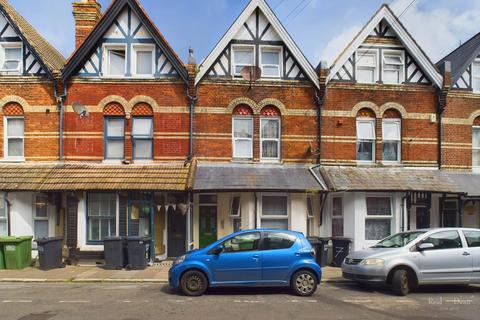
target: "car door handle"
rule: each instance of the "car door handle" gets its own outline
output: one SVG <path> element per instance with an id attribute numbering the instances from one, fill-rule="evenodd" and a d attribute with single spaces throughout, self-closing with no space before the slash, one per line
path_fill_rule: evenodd
<path id="1" fill-rule="evenodd" d="M 466 252 L 462 252 L 464 253 L 461 255 L 466 256 L 470 256 L 470 253 Z"/>
<path id="2" fill-rule="evenodd" d="M 256 261 L 260 260 L 259 259 L 259 255 L 253 255 L 252 259 Z"/>

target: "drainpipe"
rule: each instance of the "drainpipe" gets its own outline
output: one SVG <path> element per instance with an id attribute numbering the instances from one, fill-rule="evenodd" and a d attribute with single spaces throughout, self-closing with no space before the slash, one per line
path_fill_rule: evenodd
<path id="1" fill-rule="evenodd" d="M 194 111 L 195 105 L 198 99 L 198 93 L 199 87 L 196 83 L 196 63 L 193 52 L 193 50 L 190 46 L 189 51 L 189 58 L 187 68 L 188 77 L 187 90 L 187 97 L 189 101 L 190 105 L 190 109 L 189 111 L 190 115 L 189 142 L 189 150 L 188 155 L 186 161 L 187 162 L 191 161 L 193 157 L 193 121 Z M 194 95 L 192 96 L 193 91 Z"/>
<path id="2" fill-rule="evenodd" d="M 10 236 L 11 234 L 11 216 L 10 211 L 11 203 L 8 199 L 8 192 L 5 192 L 4 195 L 4 204 L 6 212 L 7 224 L 7 236 Z"/>
<path id="3" fill-rule="evenodd" d="M 190 120 L 189 127 L 189 152 L 187 157 L 187 161 L 191 161 L 193 157 L 193 121 L 194 111 L 195 105 L 198 99 L 198 85 L 196 85 L 195 88 L 195 95 L 193 96 L 187 93 L 187 97 L 189 100 L 190 104 L 190 108 L 189 112 L 190 116 L 189 122 Z"/>
<path id="4" fill-rule="evenodd" d="M 322 130 L 322 117 L 321 115 L 322 111 L 322 107 L 325 101 L 327 93 L 327 87 L 326 80 L 328 76 L 329 72 L 326 61 L 321 61 L 317 69 L 319 73 L 319 86 L 320 86 L 319 90 L 315 90 L 315 103 L 317 107 L 317 142 L 316 159 L 316 163 L 319 164 L 321 163 L 321 146 L 322 140 L 321 136 Z"/>
<path id="5" fill-rule="evenodd" d="M 438 169 L 441 169 L 443 164 L 442 149 L 443 130 L 442 125 L 442 121 L 443 113 L 446 107 L 447 101 L 447 97 L 451 84 L 451 65 L 450 61 L 445 61 L 444 64 L 443 79 L 443 83 L 442 88 L 437 90 L 437 106 L 438 128 Z"/>
<path id="6" fill-rule="evenodd" d="M 56 101 L 60 108 L 59 121 L 59 161 L 63 161 L 63 124 L 64 106 L 64 102 L 67 96 L 67 91 L 66 86 L 62 81 L 63 90 L 63 94 L 61 95 L 58 94 L 58 86 L 56 82 L 54 82 L 54 96 Z"/>

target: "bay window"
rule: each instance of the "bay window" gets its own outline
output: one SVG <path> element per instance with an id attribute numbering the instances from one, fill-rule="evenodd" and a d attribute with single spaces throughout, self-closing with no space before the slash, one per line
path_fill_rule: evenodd
<path id="1" fill-rule="evenodd" d="M 287 195 L 261 195 L 261 228 L 284 229 L 288 229 L 289 223 L 288 203 L 288 199 Z"/>
<path id="2" fill-rule="evenodd" d="M 281 74 L 281 69 L 280 64 L 281 58 L 281 49 L 273 47 L 262 47 L 261 50 L 261 57 L 260 55 L 261 61 L 262 77 L 280 78 Z"/>
<path id="3" fill-rule="evenodd" d="M 476 59 L 472 64 L 472 86 L 473 92 L 479 93 L 480 91 L 480 59 Z"/>
<path id="4" fill-rule="evenodd" d="M 105 237 L 114 236 L 116 235 L 116 223 L 117 201 L 117 195 L 114 193 L 87 193 L 87 243 L 101 243 Z"/>
<path id="5" fill-rule="evenodd" d="M 137 117 L 133 119 L 132 135 L 133 147 L 133 159 L 142 159 L 146 160 L 149 159 L 153 159 L 153 118 L 143 118 Z"/>
<path id="6" fill-rule="evenodd" d="M 48 196 L 44 194 L 36 194 L 35 197 L 34 223 L 34 239 L 44 238 L 49 236 L 49 228 L 48 213 L 49 205 L 48 200 Z"/>
<path id="7" fill-rule="evenodd" d="M 399 84 L 403 82 L 404 74 L 404 62 L 403 53 L 399 51 L 383 51 L 383 82 L 389 84 Z"/>
<path id="8" fill-rule="evenodd" d="M 233 158 L 251 159 L 253 156 L 253 118 L 242 116 L 237 117 L 233 117 Z"/>
<path id="9" fill-rule="evenodd" d="M 0 196 L 0 236 L 7 236 L 8 234 L 8 221 L 7 208 L 5 198 L 3 192 Z"/>
<path id="10" fill-rule="evenodd" d="M 383 161 L 390 162 L 399 162 L 401 157 L 401 119 L 384 119 L 382 122 L 382 155 Z"/>
<path id="11" fill-rule="evenodd" d="M 137 45 L 133 47 L 134 55 L 135 60 L 133 64 L 134 68 L 133 74 L 137 76 L 154 76 L 154 47 L 149 45 Z"/>
<path id="12" fill-rule="evenodd" d="M 241 70 L 245 67 L 254 66 L 255 57 L 254 50 L 254 46 L 232 46 L 233 56 L 233 65 L 232 67 L 234 75 L 239 76 L 241 75 Z"/>
<path id="13" fill-rule="evenodd" d="M 333 197 L 332 200 L 332 236 L 337 236 L 342 237 L 344 234 L 344 227 L 343 198 L 341 197 Z"/>
<path id="14" fill-rule="evenodd" d="M 105 159 L 124 159 L 124 138 L 125 140 L 124 131 L 124 119 L 119 117 L 112 117 L 108 118 L 105 118 Z"/>
<path id="15" fill-rule="evenodd" d="M 474 169 L 480 169 L 480 126 L 475 126 L 473 127 L 472 148 L 472 152 L 473 156 L 472 161 L 472 165 Z"/>
<path id="16" fill-rule="evenodd" d="M 1 47 L 2 58 L 1 61 L 1 72 L 8 73 L 20 73 L 22 66 L 22 44 L 2 44 Z"/>
<path id="17" fill-rule="evenodd" d="M 105 76 L 126 76 L 126 46 L 107 46 L 104 48 L 106 60 L 105 63 L 106 69 Z"/>
<path id="18" fill-rule="evenodd" d="M 260 144 L 261 160 L 280 160 L 280 118 L 261 118 L 260 121 Z"/>
<path id="19" fill-rule="evenodd" d="M 357 156 L 356 157 L 358 161 L 373 162 L 375 155 L 375 119 L 357 119 L 356 124 L 357 142 L 356 146 L 357 152 L 356 151 Z"/>
<path id="20" fill-rule="evenodd" d="M 6 117 L 4 122 L 5 126 L 4 133 L 4 157 L 9 160 L 23 160 L 24 156 L 24 117 Z"/>
<path id="21" fill-rule="evenodd" d="M 356 53 L 356 80 L 361 83 L 375 83 L 378 78 L 378 61 L 377 57 L 378 53 L 377 51 L 359 50 Z"/>
<path id="22" fill-rule="evenodd" d="M 391 226 L 393 217 L 392 212 L 392 202 L 390 197 L 374 197 L 367 197 L 366 199 L 367 213 L 365 223 L 365 240 L 380 240 L 390 235 L 391 233 Z"/>

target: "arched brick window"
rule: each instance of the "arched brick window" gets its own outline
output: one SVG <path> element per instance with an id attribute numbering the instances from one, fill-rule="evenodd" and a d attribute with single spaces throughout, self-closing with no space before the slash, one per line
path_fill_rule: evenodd
<path id="1" fill-rule="evenodd" d="M 480 116 L 474 120 L 472 132 L 473 132 L 472 143 L 472 165 L 475 170 L 480 170 Z"/>
<path id="2" fill-rule="evenodd" d="M 260 112 L 261 116 L 260 121 L 260 151 L 261 159 L 269 161 L 271 160 L 276 161 L 280 160 L 281 150 L 281 114 L 278 108 L 272 105 L 266 105 Z"/>
<path id="3" fill-rule="evenodd" d="M 356 157 L 357 161 L 368 162 L 375 162 L 375 141 L 376 137 L 375 130 L 375 114 L 372 109 L 366 108 L 360 109 L 357 114 L 356 125 L 356 136 L 357 140 L 356 147 Z"/>
<path id="4" fill-rule="evenodd" d="M 153 159 L 154 137 L 153 108 L 147 103 L 142 102 L 137 104 L 133 107 L 132 113 L 133 117 L 132 132 L 133 154 L 133 159 L 148 160 Z"/>
<path id="5" fill-rule="evenodd" d="M 6 104 L 3 108 L 4 122 L 5 131 L 4 142 L 4 158 L 10 160 L 18 160 L 20 161 L 24 159 L 24 112 L 23 107 L 19 104 L 15 102 L 11 102 Z"/>
<path id="6" fill-rule="evenodd" d="M 244 104 L 242 104 L 235 107 L 233 111 L 232 120 L 232 134 L 233 158 L 240 159 L 249 159 L 253 158 L 253 111 L 251 107 Z"/>
<path id="7" fill-rule="evenodd" d="M 384 112 L 382 122 L 382 160 L 385 162 L 401 162 L 401 121 L 401 114 L 395 109 L 389 109 Z"/>
<path id="8" fill-rule="evenodd" d="M 104 158 L 107 160 L 120 160 L 125 158 L 125 115 L 125 111 L 122 105 L 116 102 L 108 103 L 104 108 Z"/>

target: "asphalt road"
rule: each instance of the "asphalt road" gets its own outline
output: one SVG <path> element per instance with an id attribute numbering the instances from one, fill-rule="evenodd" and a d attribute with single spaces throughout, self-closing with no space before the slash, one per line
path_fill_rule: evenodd
<path id="1" fill-rule="evenodd" d="M 157 284 L 131 284 L 99 283 L 84 284 L 72 283 L 59 284 L 45 283 L 1 283 L 0 288 L 0 320 L 9 320 L 103 319 L 128 320 L 163 319 L 256 319 L 397 319 L 466 319 L 471 320 L 480 319 L 480 287 L 431 287 L 423 288 L 407 297 L 397 297 L 384 290 L 365 289 L 354 284 L 322 284 L 313 297 L 303 298 L 292 295 L 285 289 L 217 289 L 208 291 L 206 295 L 196 298 L 185 297 L 170 289 L 167 285 Z"/>

